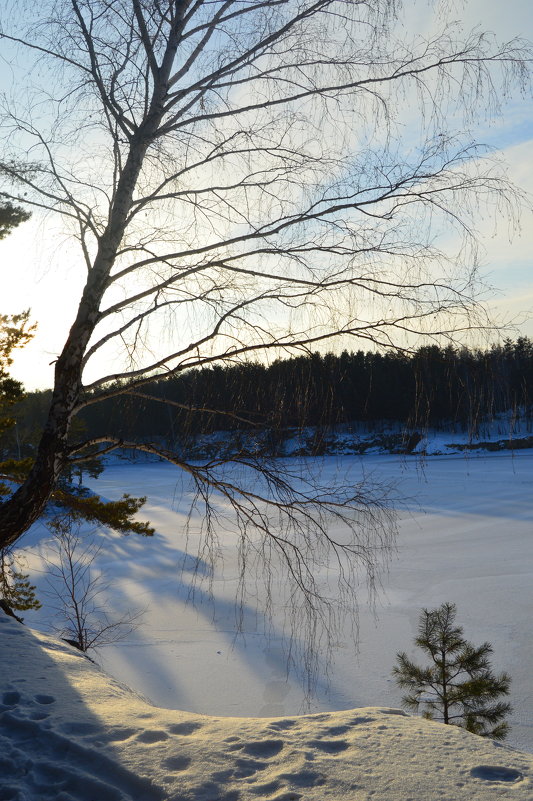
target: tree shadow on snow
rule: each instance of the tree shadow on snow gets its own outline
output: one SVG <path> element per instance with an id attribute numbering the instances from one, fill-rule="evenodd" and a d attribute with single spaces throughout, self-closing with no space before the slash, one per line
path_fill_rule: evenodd
<path id="1" fill-rule="evenodd" d="M 142 798 L 148 801 L 163 801 L 165 794 L 155 783 L 134 773 L 124 765 L 112 747 L 112 730 L 89 709 L 83 697 L 72 684 L 71 677 L 86 667 L 86 657 L 60 641 L 38 639 L 28 628 L 6 616 L 0 611 L 0 747 L 2 755 L 1 798 L 37 798 L 41 801 L 55 801 L 60 797 L 82 799 L 96 798 L 108 801 Z M 60 660 L 51 657 L 55 651 Z"/>

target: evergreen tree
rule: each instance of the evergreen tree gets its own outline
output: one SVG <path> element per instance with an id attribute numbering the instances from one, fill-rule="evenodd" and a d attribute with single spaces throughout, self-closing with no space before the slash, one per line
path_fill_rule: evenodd
<path id="1" fill-rule="evenodd" d="M 22 398 L 24 394 L 22 384 L 10 376 L 9 368 L 12 363 L 12 352 L 15 348 L 24 346 L 31 340 L 35 327 L 29 323 L 29 310 L 15 315 L 0 315 L 0 436 L 16 422 L 8 413 L 9 409 Z"/>
<path id="2" fill-rule="evenodd" d="M 21 223 L 28 220 L 30 218 L 30 214 L 22 208 L 13 204 L 10 202 L 0 202 L 0 240 L 4 239 L 11 231 Z"/>
<path id="3" fill-rule="evenodd" d="M 0 599 L 6 602 L 9 608 L 13 610 L 22 611 L 41 608 L 41 604 L 38 600 L 35 591 L 35 586 L 29 580 L 29 575 L 20 571 L 20 559 L 8 549 L 0 549 Z"/>
<path id="4" fill-rule="evenodd" d="M 478 735 L 500 740 L 505 738 L 510 726 L 502 720 L 511 710 L 510 704 L 497 699 L 509 694 L 510 678 L 507 673 L 493 674 L 489 659 L 493 649 L 487 641 L 477 648 L 465 640 L 462 627 L 455 625 L 456 607 L 454 603 L 444 603 L 439 609 L 422 611 L 419 621 L 419 633 L 414 643 L 431 657 L 432 663 L 427 667 L 421 667 L 412 662 L 404 651 L 397 654 L 398 663 L 392 671 L 398 685 L 408 691 L 401 701 L 405 708 L 417 712 L 422 708 L 424 717 L 460 726 Z"/>

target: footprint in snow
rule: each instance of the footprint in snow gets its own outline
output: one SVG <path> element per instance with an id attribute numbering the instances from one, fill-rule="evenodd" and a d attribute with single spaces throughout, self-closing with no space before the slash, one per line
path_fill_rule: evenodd
<path id="1" fill-rule="evenodd" d="M 8 691 L 3 694 L 2 699 L 2 703 L 7 706 L 14 706 L 20 701 L 21 697 L 19 693 L 15 691 Z"/>
<path id="2" fill-rule="evenodd" d="M 128 739 L 137 733 L 139 729 L 131 728 L 118 728 L 114 729 L 111 729 L 107 734 L 105 738 L 108 742 L 122 742 Z M 104 734 L 102 731 L 102 737 Z"/>
<path id="3" fill-rule="evenodd" d="M 303 769 L 295 773 L 286 773 L 280 774 L 278 778 L 292 786 L 295 786 L 300 788 L 320 786 L 324 784 L 326 780 L 323 774 L 317 772 L 312 770 Z"/>
<path id="4" fill-rule="evenodd" d="M 146 730 L 140 733 L 137 737 L 137 741 L 147 744 L 151 744 L 163 741 L 168 739 L 168 735 L 165 731 L 161 730 Z"/>
<path id="5" fill-rule="evenodd" d="M 233 772 L 234 777 L 239 779 L 244 778 L 248 778 L 260 771 L 264 770 L 268 767 L 268 763 L 259 761 L 255 759 L 237 759 L 235 763 L 235 769 Z"/>
<path id="6" fill-rule="evenodd" d="M 264 784 L 255 784 L 249 787 L 249 791 L 256 795 L 260 795 L 264 798 L 272 795 L 282 787 L 279 781 L 275 780 Z"/>
<path id="7" fill-rule="evenodd" d="M 296 721 L 289 719 L 287 720 L 280 720 L 269 724 L 269 728 L 276 731 L 281 731 L 289 729 L 296 725 Z"/>
<path id="8" fill-rule="evenodd" d="M 262 740 L 260 741 L 255 741 L 249 742 L 242 746 L 242 751 L 250 756 L 266 758 L 270 758 L 275 756 L 283 749 L 284 745 L 283 741 L 279 740 Z"/>
<path id="9" fill-rule="evenodd" d="M 91 735 L 97 732 L 100 732 L 100 727 L 94 724 L 82 721 L 69 721 L 62 724 L 60 730 L 66 734 L 82 736 Z"/>
<path id="10" fill-rule="evenodd" d="M 523 780 L 523 775 L 517 770 L 501 766 L 492 766 L 482 765 L 472 769 L 470 772 L 473 777 L 490 782 L 507 783 L 513 783 Z"/>
<path id="11" fill-rule="evenodd" d="M 160 765 L 165 769 L 178 772 L 183 771 L 187 769 L 191 763 L 191 758 L 186 756 L 172 756 L 165 759 Z"/>
<path id="12" fill-rule="evenodd" d="M 350 745 L 344 740 L 313 740 L 308 743 L 308 745 L 321 751 L 334 755 L 346 750 Z"/>
<path id="13" fill-rule="evenodd" d="M 376 718 L 372 716 L 361 716 L 353 718 L 350 722 L 350 726 L 361 725 L 367 723 L 371 723 L 375 722 Z M 400 709 L 400 713 L 403 714 L 403 713 Z"/>
<path id="14" fill-rule="evenodd" d="M 235 790 L 225 791 L 222 786 L 212 781 L 208 781 L 195 787 L 195 791 L 194 798 L 200 801 L 238 801 L 240 794 L 239 790 Z M 172 801 L 181 801 L 182 795 L 173 797 Z"/>
<path id="15" fill-rule="evenodd" d="M 336 737 L 346 733 L 350 730 L 350 726 L 343 725 L 345 726 L 337 726 L 331 727 L 325 730 L 324 734 L 332 737 Z"/>
<path id="16" fill-rule="evenodd" d="M 199 729 L 202 728 L 202 724 L 192 721 L 188 721 L 181 723 L 177 724 L 173 724 L 168 727 L 168 730 L 171 734 L 187 736 L 192 734 Z"/>
<path id="17" fill-rule="evenodd" d="M 52 695 L 39 694 L 34 696 L 34 699 L 40 704 L 44 705 L 48 705 L 54 703 L 56 699 Z"/>

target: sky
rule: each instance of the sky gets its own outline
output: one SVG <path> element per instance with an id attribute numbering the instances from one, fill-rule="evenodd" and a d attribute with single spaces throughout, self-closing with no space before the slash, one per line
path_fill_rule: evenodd
<path id="1" fill-rule="evenodd" d="M 12 374 L 23 382 L 28 389 L 51 387 L 53 376 L 53 365 L 70 327 L 83 283 L 83 268 L 77 269 L 78 255 L 64 236 L 48 219 L 45 223 L 35 215 L 32 220 L 22 226 L 0 245 L 0 268 L 2 272 L 1 312 L 10 314 L 31 307 L 33 320 L 38 323 L 38 332 L 33 342 L 16 356 Z M 523 209 L 520 229 L 511 230 L 507 220 L 502 218 L 495 229 L 493 221 L 480 220 L 478 231 L 482 246 L 482 270 L 488 284 L 495 288 L 488 300 L 497 322 L 511 326 L 507 331 L 510 336 L 524 335 L 533 336 L 533 276 L 531 268 L 533 247 L 533 213 L 531 209 L 533 190 L 533 100 L 529 97 L 515 100 L 506 106 L 503 118 L 482 130 L 480 139 L 490 145 L 505 162 L 512 181 L 530 195 L 530 206 Z M 452 18 L 464 20 L 465 28 L 480 26 L 485 30 L 495 32 L 502 41 L 518 35 L 533 38 L 533 4 L 528 0 L 464 0 L 453 3 Z M 423 32 L 434 29 L 439 20 L 429 2 L 420 0 L 416 3 L 406 2 L 409 12 L 404 24 L 406 30 Z M 9 91 L 10 69 L 5 69 L 0 80 L 0 91 Z"/>

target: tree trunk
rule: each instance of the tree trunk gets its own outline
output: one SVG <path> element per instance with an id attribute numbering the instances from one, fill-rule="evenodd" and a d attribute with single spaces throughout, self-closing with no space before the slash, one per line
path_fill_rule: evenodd
<path id="1" fill-rule="evenodd" d="M 159 120 L 154 120 L 148 133 L 144 131 L 142 137 L 133 138 L 127 160 L 117 188 L 110 213 L 108 226 L 100 238 L 98 250 L 84 289 L 76 317 L 62 352 L 56 363 L 54 389 L 48 417 L 38 449 L 35 461 L 29 476 L 9 499 L 0 504 L 0 548 L 10 546 L 38 519 L 51 495 L 68 458 L 68 437 L 70 426 L 82 389 L 83 358 L 89 341 L 99 319 L 100 305 L 117 252 L 123 237 L 135 187 L 148 145 Z"/>
<path id="2" fill-rule="evenodd" d="M 82 389 L 83 358 L 89 341 L 99 318 L 101 301 L 125 231 L 135 188 L 148 147 L 155 137 L 164 115 L 164 103 L 168 90 L 168 80 L 178 44 L 181 19 L 181 14 L 175 29 L 169 37 L 165 53 L 154 81 L 150 103 L 145 118 L 131 137 L 128 155 L 121 172 L 109 213 L 107 226 L 99 241 L 98 250 L 86 283 L 75 320 L 64 348 L 56 363 L 54 391 L 48 418 L 38 450 L 35 463 L 26 481 L 9 499 L 0 505 L 0 547 L 5 547 L 15 542 L 41 514 L 55 486 L 68 457 L 68 435 L 70 426 Z"/>
<path id="3" fill-rule="evenodd" d="M 443 695 L 442 699 L 443 705 L 443 721 L 446 725 L 450 723 L 449 712 L 448 689 L 446 666 L 446 653 L 443 649 L 441 652 L 442 668 L 442 681 Z"/>

